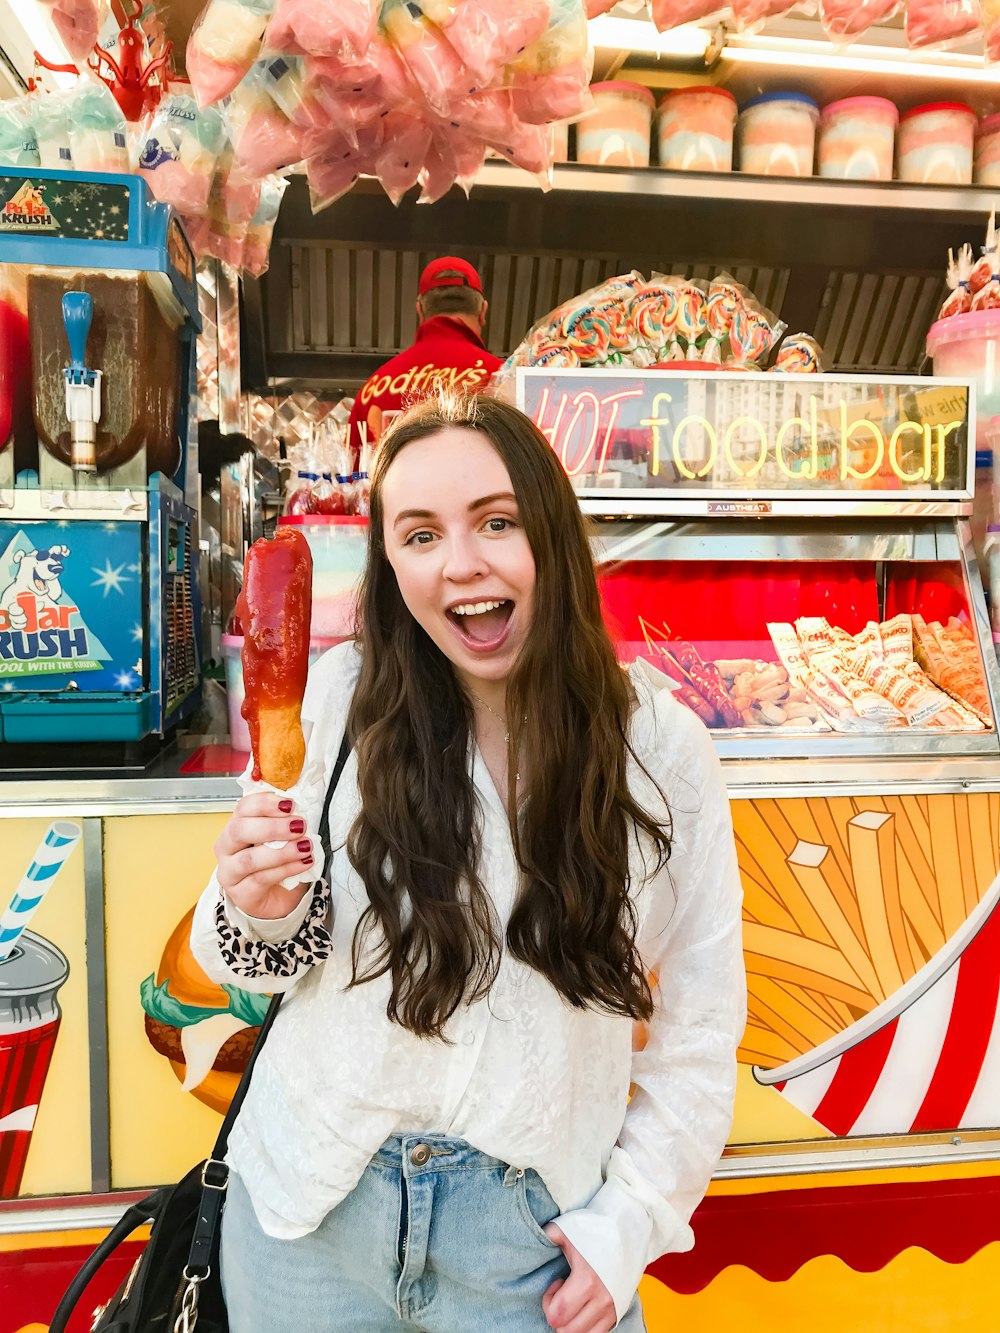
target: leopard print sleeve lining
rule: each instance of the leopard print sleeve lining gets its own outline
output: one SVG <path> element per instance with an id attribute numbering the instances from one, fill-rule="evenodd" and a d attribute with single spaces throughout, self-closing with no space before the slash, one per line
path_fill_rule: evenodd
<path id="1" fill-rule="evenodd" d="M 325 960 L 331 954 L 332 942 L 326 923 L 329 907 L 329 893 L 320 883 L 302 925 L 292 938 L 280 943 L 252 940 L 232 924 L 226 913 L 224 898 L 221 892 L 215 910 L 215 923 L 218 934 L 221 959 L 234 975 L 249 978 L 290 978 Z"/>

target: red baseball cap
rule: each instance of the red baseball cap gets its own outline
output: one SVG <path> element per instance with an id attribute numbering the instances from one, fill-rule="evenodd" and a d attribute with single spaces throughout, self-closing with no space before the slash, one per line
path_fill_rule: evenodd
<path id="1" fill-rule="evenodd" d="M 430 262 L 424 269 L 419 279 L 418 294 L 422 295 L 435 288 L 454 286 L 466 286 L 482 294 L 482 282 L 477 270 L 467 261 L 455 256 L 444 256 Z"/>

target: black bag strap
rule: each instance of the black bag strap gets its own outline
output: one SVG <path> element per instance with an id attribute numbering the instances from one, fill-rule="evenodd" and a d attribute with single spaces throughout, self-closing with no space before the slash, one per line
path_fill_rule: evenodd
<path id="1" fill-rule="evenodd" d="M 283 997 L 280 993 L 273 996 L 239 1084 L 225 1117 L 214 1147 L 211 1158 L 206 1165 L 206 1172 L 217 1164 L 221 1165 L 227 1149 L 228 1139 L 248 1090 L 253 1068 L 275 1019 Z M 326 793 L 318 831 L 323 853 L 323 872 L 325 875 L 331 852 L 329 828 L 330 806 L 351 751 L 351 743 L 345 732 Z"/>
<path id="2" fill-rule="evenodd" d="M 209 1272 L 228 1184 L 229 1169 L 224 1160 L 231 1131 L 245 1099 L 256 1061 L 277 1015 L 283 996 L 279 993 L 273 996 L 239 1084 L 225 1117 L 210 1158 L 205 1162 L 202 1172 L 202 1191 L 198 1213 L 193 1232 L 187 1268 L 188 1274 L 205 1274 Z M 319 836 L 323 852 L 323 871 L 325 875 L 330 855 L 329 815 L 331 803 L 351 750 L 350 740 L 345 732 L 326 793 L 319 829 Z"/>

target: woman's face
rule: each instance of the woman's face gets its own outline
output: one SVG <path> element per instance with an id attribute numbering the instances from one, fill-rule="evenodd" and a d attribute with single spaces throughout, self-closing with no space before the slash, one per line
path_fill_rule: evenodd
<path id="1" fill-rule="evenodd" d="M 505 683 L 528 636 L 534 612 L 535 564 L 506 465 L 486 436 L 468 427 L 447 427 L 436 434 L 407 444 L 389 467 L 382 484 L 385 549 L 404 601 L 411 614 L 455 668 L 462 682 L 474 691 Z"/>

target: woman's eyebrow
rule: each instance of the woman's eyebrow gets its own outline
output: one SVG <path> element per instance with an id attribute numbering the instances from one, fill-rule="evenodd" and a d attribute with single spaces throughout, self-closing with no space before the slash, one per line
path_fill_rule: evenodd
<path id="1" fill-rule="evenodd" d="M 507 491 L 494 493 L 472 501 L 468 506 L 468 512 L 472 513 L 480 509 L 501 501 L 510 501 L 517 504 L 515 493 Z M 396 517 L 393 523 L 394 530 L 401 522 L 414 519 L 427 520 L 436 517 L 432 510 L 421 509 L 407 509 L 400 512 Z"/>

